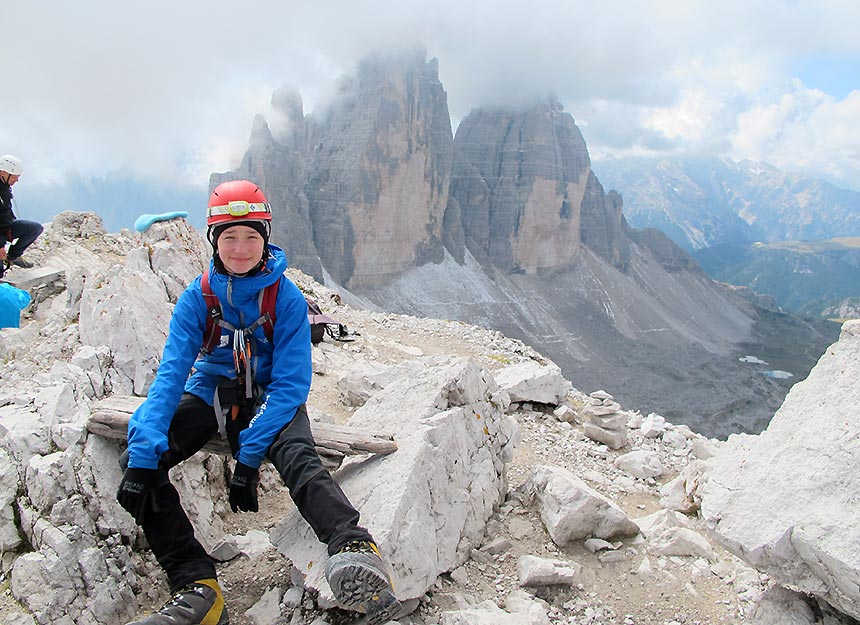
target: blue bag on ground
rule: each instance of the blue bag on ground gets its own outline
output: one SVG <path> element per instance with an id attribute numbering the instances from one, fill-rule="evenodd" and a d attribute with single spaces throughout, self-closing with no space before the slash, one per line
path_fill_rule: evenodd
<path id="1" fill-rule="evenodd" d="M 31 297 L 28 292 L 5 283 L 0 283 L 0 328 L 16 328 L 20 327 L 20 311 L 27 307 L 31 301 Z"/>

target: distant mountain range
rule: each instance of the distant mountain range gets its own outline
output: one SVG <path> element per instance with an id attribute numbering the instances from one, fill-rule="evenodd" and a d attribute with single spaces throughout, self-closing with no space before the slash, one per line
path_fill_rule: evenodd
<path id="1" fill-rule="evenodd" d="M 630 224 L 637 228 L 654 227 L 660 229 L 681 247 L 692 250 L 729 243 L 790 241 L 795 240 L 813 241 L 842 237 L 860 236 L 860 192 L 842 189 L 822 180 L 799 174 L 784 172 L 768 164 L 749 161 L 736 162 L 715 157 L 673 159 L 636 158 L 603 160 L 594 163 L 594 169 L 606 189 L 616 189 L 624 198 L 624 214 Z"/>
<path id="2" fill-rule="evenodd" d="M 733 284 L 749 286 L 759 293 L 772 296 L 778 305 L 797 314 L 808 316 L 845 316 L 848 312 L 838 312 L 841 308 L 860 295 L 860 237 L 811 242 L 751 243 L 727 243 L 695 251 L 693 255 L 709 275 L 718 280 Z"/>
<path id="3" fill-rule="evenodd" d="M 131 174 L 113 172 L 104 177 L 83 177 L 75 175 L 68 175 L 62 184 L 36 184 L 24 179 L 15 187 L 16 216 L 44 223 L 52 220 L 54 215 L 64 211 L 86 212 L 93 211 L 100 215 L 108 232 L 117 232 L 124 228 L 132 228 L 137 216 L 146 213 L 161 213 L 186 210 L 189 214 L 189 222 L 201 229 L 205 224 L 204 206 L 208 195 L 206 186 L 182 185 L 158 179 L 147 179 Z"/>
<path id="4" fill-rule="evenodd" d="M 656 227 L 692 254 L 712 278 L 740 286 L 748 286 L 761 294 L 772 296 L 779 306 L 797 315 L 837 317 L 855 316 L 860 300 L 860 252 L 855 237 L 860 237 L 860 192 L 837 188 L 828 182 L 802 175 L 786 173 L 766 163 L 702 157 L 670 160 L 640 158 L 604 160 L 593 164 L 606 188 L 618 190 L 624 199 L 624 215 L 633 227 Z"/>

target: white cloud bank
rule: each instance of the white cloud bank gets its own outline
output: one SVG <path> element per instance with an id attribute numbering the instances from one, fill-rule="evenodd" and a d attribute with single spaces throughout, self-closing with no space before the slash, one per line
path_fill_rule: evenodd
<path id="1" fill-rule="evenodd" d="M 21 155 L 33 180 L 60 180 L 68 169 L 91 175 L 117 169 L 205 183 L 209 173 L 234 167 L 244 152 L 254 113 L 268 113 L 271 94 L 282 83 L 298 85 L 309 111 L 324 98 L 334 79 L 370 52 L 421 46 L 438 59 L 454 123 L 476 106 L 524 102 L 553 92 L 580 124 L 593 155 L 640 153 L 704 153 L 768 161 L 780 167 L 826 176 L 842 185 L 860 189 L 858 122 L 860 76 L 842 76 L 851 87 L 840 96 L 825 93 L 797 80 L 798 69 L 809 55 L 823 55 L 848 67 L 858 67 L 860 6 L 855 0 L 728 0 L 718 3 L 701 0 L 610 0 L 606 2 L 539 0 L 534 2 L 445 0 L 417 5 L 389 0 L 363 2 L 289 3 L 269 1 L 241 5 L 216 1 L 124 3 L 95 0 L 72 4 L 35 0 L 4 5 L 4 69 L 0 83 L 0 151 Z"/>

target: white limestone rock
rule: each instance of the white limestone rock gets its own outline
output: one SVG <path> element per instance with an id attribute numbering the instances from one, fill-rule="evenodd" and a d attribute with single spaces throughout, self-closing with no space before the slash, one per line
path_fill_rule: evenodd
<path id="1" fill-rule="evenodd" d="M 603 390 L 598 390 L 593 392 L 588 395 L 592 398 L 600 400 L 614 400 L 613 396 L 607 392 Z"/>
<path id="2" fill-rule="evenodd" d="M 528 492 L 536 496 L 539 503 L 541 517 L 553 541 L 560 546 L 565 546 L 571 542 L 593 536 L 599 538 L 608 539 L 618 536 L 631 536 L 638 533 L 639 529 L 617 505 L 585 484 L 582 480 L 566 469 L 544 465 L 537 465 L 530 479 L 525 486 Z"/>
<path id="3" fill-rule="evenodd" d="M 42 387 L 36 394 L 34 404 L 45 423 L 56 423 L 69 420 L 76 411 L 77 404 L 74 389 L 71 384 L 61 382 L 50 386 Z"/>
<path id="4" fill-rule="evenodd" d="M 112 356 L 111 368 L 117 377 L 111 385 L 129 388 L 137 395 L 144 395 L 153 379 L 166 338 L 173 307 L 169 302 L 163 282 L 150 269 L 145 248 L 129 253 L 128 264 L 139 269 L 123 268 L 105 283 L 87 284 L 82 294 L 79 326 L 81 343 L 95 347 L 108 346 Z M 134 263 L 139 256 L 147 259 Z"/>
<path id="5" fill-rule="evenodd" d="M 505 597 L 505 607 L 507 611 L 521 616 L 524 622 L 534 625 L 550 625 L 551 622 L 547 610 L 546 603 L 537 599 L 523 590 L 513 590 Z"/>
<path id="6" fill-rule="evenodd" d="M 578 413 L 569 406 L 564 403 L 557 408 L 553 411 L 553 415 L 560 421 L 564 423 L 571 423 L 575 421 Z"/>
<path id="7" fill-rule="evenodd" d="M 815 596 L 853 618 L 860 619 L 860 518 L 857 494 L 860 490 L 860 459 L 860 422 L 857 418 L 860 394 L 860 320 L 845 322 L 839 341 L 829 348 L 805 380 L 794 385 L 765 432 L 757 436 L 732 436 L 712 460 L 702 495 L 702 514 L 711 526 L 715 537 L 722 545 L 781 584 Z"/>
<path id="8" fill-rule="evenodd" d="M 503 397 L 491 375 L 473 361 L 461 358 L 425 358 L 417 374 L 400 378 L 376 393 L 349 419 L 349 425 L 373 431 L 392 431 L 399 447 L 395 453 L 362 461 L 348 461 L 337 475 L 343 490 L 362 514 L 362 523 L 372 532 L 392 569 L 393 582 L 401 600 L 421 597 L 435 583 L 438 576 L 463 564 L 483 538 L 484 526 L 506 492 L 505 463 L 509 461 L 518 438 L 516 422 L 504 412 Z M 305 586 L 318 589 L 324 602 L 333 600 L 324 576 L 326 550 L 298 513 L 293 511 L 272 531 L 272 542 L 306 575 Z"/>
<path id="9" fill-rule="evenodd" d="M 15 463 L 12 457 L 0 446 L 0 551 L 6 553 L 14 551 L 21 544 L 21 536 L 16 525 L 13 505 L 17 496 L 20 480 Z"/>
<path id="10" fill-rule="evenodd" d="M 560 584 L 571 585 L 576 584 L 581 573 L 581 568 L 580 564 L 528 555 L 522 555 L 518 561 L 518 577 L 520 586 L 526 587 L 556 585 Z"/>
<path id="11" fill-rule="evenodd" d="M 588 407 L 583 411 L 582 415 L 588 422 L 604 429 L 615 430 L 622 430 L 626 431 L 628 420 L 628 413 L 624 411 L 616 411 L 606 414 L 593 414 Z"/>
<path id="12" fill-rule="evenodd" d="M 270 625 L 276 621 L 280 615 L 280 610 L 281 592 L 276 586 L 265 591 L 259 601 L 243 613 L 256 625 Z"/>
<path id="13" fill-rule="evenodd" d="M 141 235 L 142 242 L 147 246 L 149 254 L 148 263 L 152 271 L 163 283 L 170 302 L 175 303 L 188 284 L 198 276 L 208 267 L 211 249 L 201 235 L 182 218 L 157 222 Z"/>
<path id="14" fill-rule="evenodd" d="M 661 498 L 660 503 L 663 507 L 687 514 L 693 513 L 699 510 L 701 503 L 701 488 L 707 480 L 708 475 L 706 461 L 694 460 L 687 465 L 677 477 L 660 487 Z"/>
<path id="15" fill-rule="evenodd" d="M 614 460 L 614 464 L 621 469 L 633 476 L 642 479 L 661 476 L 664 472 L 664 468 L 657 452 L 648 450 L 640 449 L 619 456 Z"/>
<path id="16" fill-rule="evenodd" d="M 26 485 L 29 499 L 40 513 L 44 515 L 49 514 L 54 504 L 71 496 L 77 489 L 73 454 L 69 452 L 56 452 L 45 456 L 35 456 L 27 463 L 26 478 Z"/>
<path id="17" fill-rule="evenodd" d="M 76 622 L 108 623 L 131 617 L 136 603 L 133 595 L 127 586 L 117 585 L 116 580 L 122 577 L 123 566 L 128 564 L 112 552 L 96 546 L 94 537 L 78 527 L 70 526 L 56 527 L 45 521 L 38 521 L 32 536 L 38 540 L 34 544 L 35 551 L 23 555 L 16 559 L 11 574 L 11 589 L 14 596 L 31 610 L 39 623 L 61 623 L 70 615 L 76 615 Z"/>
<path id="18" fill-rule="evenodd" d="M 692 527 L 690 520 L 684 515 L 672 510 L 659 510 L 651 514 L 643 517 L 634 518 L 634 521 L 640 529 L 641 533 L 647 538 L 655 536 L 661 532 L 671 528 L 681 527 L 688 528 Z"/>
<path id="19" fill-rule="evenodd" d="M 461 610 L 441 612 L 439 625 L 527 625 L 520 614 L 512 614 L 498 607 L 494 602 L 487 600 L 472 608 Z"/>
<path id="20" fill-rule="evenodd" d="M 281 603 L 286 609 L 294 609 L 300 606 L 304 597 L 304 588 L 300 586 L 293 586 L 285 591 Z"/>
<path id="21" fill-rule="evenodd" d="M 15 461 L 22 464 L 26 462 L 35 455 L 47 455 L 51 450 L 50 425 L 42 420 L 39 414 L 23 407 L 12 405 L 0 406 L 0 446 L 8 451 Z"/>
<path id="22" fill-rule="evenodd" d="M 666 428 L 666 422 L 665 418 L 655 413 L 649 413 L 641 425 L 640 430 L 643 436 L 647 438 L 656 438 L 662 435 Z"/>
<path id="23" fill-rule="evenodd" d="M 775 586 L 764 593 L 758 602 L 749 620 L 750 625 L 815 625 L 817 621 L 813 612 L 803 595 L 779 586 Z"/>
<path id="24" fill-rule="evenodd" d="M 564 378 L 559 368 L 553 363 L 544 365 L 532 360 L 506 367 L 494 373 L 497 384 L 501 389 L 507 392 L 512 402 L 532 402 L 558 406 L 572 389 L 572 384 Z"/>
<path id="25" fill-rule="evenodd" d="M 705 558 L 711 561 L 716 560 L 716 555 L 709 541 L 701 534 L 692 529 L 683 527 L 671 527 L 658 532 L 649 539 L 649 549 L 654 553 L 665 556 L 692 556 Z"/>
<path id="26" fill-rule="evenodd" d="M 583 427 L 583 432 L 588 438 L 606 445 L 612 449 L 619 449 L 627 445 L 628 433 L 626 423 L 624 428 L 615 430 L 602 427 L 591 422 L 586 422 Z"/>
<path id="27" fill-rule="evenodd" d="M 602 539 L 590 538 L 584 541 L 585 548 L 592 553 L 596 553 L 600 551 L 612 550 L 616 549 L 615 545 Z"/>
<path id="28" fill-rule="evenodd" d="M 105 393 L 105 375 L 111 360 L 110 355 L 110 349 L 105 345 L 98 346 L 82 345 L 75 353 L 72 357 L 70 364 L 80 367 L 82 371 L 86 374 L 93 392 L 85 394 L 94 399 L 100 399 L 104 397 Z"/>
<path id="29" fill-rule="evenodd" d="M 662 440 L 663 444 L 672 449 L 685 449 L 689 447 L 689 442 L 683 431 L 676 429 L 667 429 L 662 436 Z"/>
<path id="30" fill-rule="evenodd" d="M 391 367 L 374 361 L 357 361 L 351 368 L 349 372 L 338 380 L 337 386 L 340 391 L 343 403 L 348 406 L 361 406 L 376 392 L 382 388 L 395 377 L 390 374 Z"/>
<path id="31" fill-rule="evenodd" d="M 228 535 L 222 538 L 220 543 L 224 545 L 221 551 L 222 556 L 226 556 L 243 554 L 252 560 L 257 559 L 268 551 L 274 549 L 268 533 L 260 530 L 249 530 L 246 534 L 236 536 Z"/>

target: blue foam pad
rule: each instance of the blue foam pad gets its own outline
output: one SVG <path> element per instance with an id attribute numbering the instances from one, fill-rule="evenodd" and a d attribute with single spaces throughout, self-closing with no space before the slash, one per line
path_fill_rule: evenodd
<path id="1" fill-rule="evenodd" d="M 188 213 L 184 211 L 176 211 L 159 214 L 143 214 L 138 217 L 134 224 L 134 229 L 139 232 L 144 232 L 150 228 L 155 222 L 161 221 L 165 221 L 176 218 L 184 218 L 188 217 Z"/>

